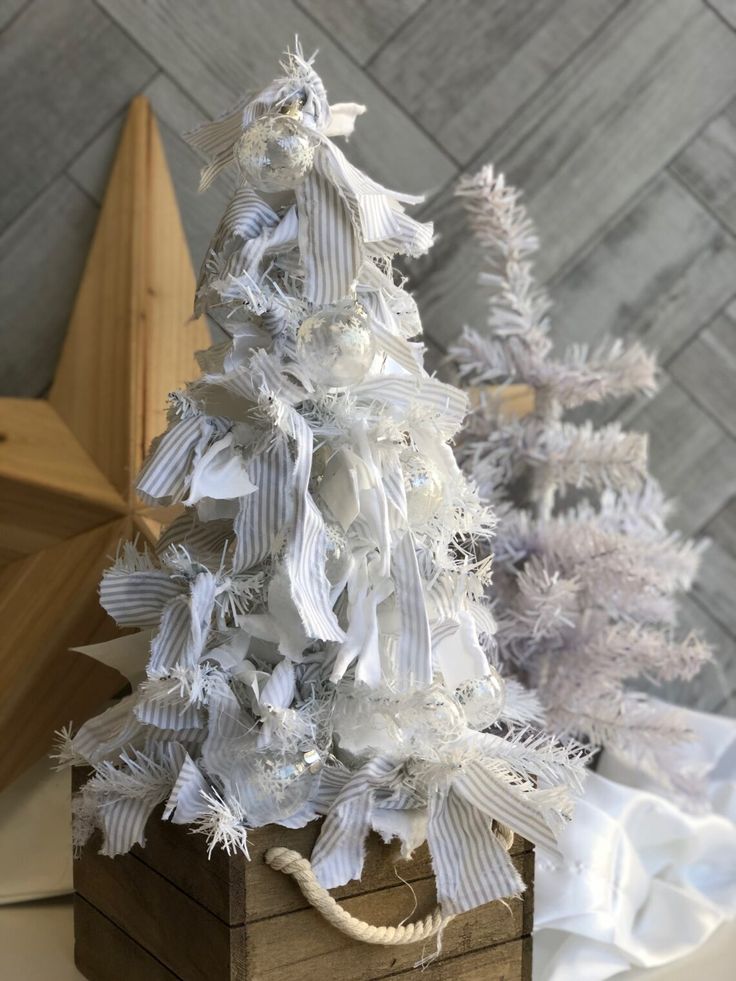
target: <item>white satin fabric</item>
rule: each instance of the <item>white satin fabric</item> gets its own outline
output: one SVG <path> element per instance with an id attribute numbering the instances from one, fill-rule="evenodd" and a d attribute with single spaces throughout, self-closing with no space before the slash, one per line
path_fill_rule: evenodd
<path id="1" fill-rule="evenodd" d="M 689 711 L 690 723 L 698 738 L 688 749 L 688 763 L 705 763 L 711 768 L 699 814 L 686 811 L 680 802 L 668 797 L 643 775 L 629 769 L 605 754 L 598 771 L 587 776 L 584 796 L 560 841 L 563 863 L 555 865 L 540 854 L 536 859 L 534 981 L 602 981 L 632 967 L 651 967 L 679 959 L 702 944 L 725 921 L 736 916 L 736 720 Z"/>

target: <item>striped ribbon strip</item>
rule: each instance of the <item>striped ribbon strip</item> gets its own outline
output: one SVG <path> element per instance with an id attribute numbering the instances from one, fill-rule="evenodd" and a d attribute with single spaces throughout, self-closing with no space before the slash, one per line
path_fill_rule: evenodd
<path id="1" fill-rule="evenodd" d="M 236 545 L 233 566 L 235 571 L 244 571 L 264 561 L 273 551 L 275 543 L 281 540 L 281 535 L 289 517 L 291 470 L 291 462 L 285 438 L 277 438 L 269 447 L 251 461 L 248 471 L 250 478 L 257 489 L 254 493 L 241 499 L 239 510 L 234 522 Z"/>
<path id="2" fill-rule="evenodd" d="M 399 690 L 406 690 L 416 686 L 428 685 L 432 679 L 432 666 L 430 630 L 423 590 L 423 583 L 419 571 L 412 533 L 408 530 L 393 549 L 391 557 L 391 569 L 401 621 L 401 632 L 397 647 L 396 683 Z"/>
<path id="3" fill-rule="evenodd" d="M 378 757 L 368 762 L 350 778 L 335 799 L 325 818 L 318 838 L 311 855 L 313 873 L 324 888 L 332 888 L 361 877 L 364 862 L 365 840 L 371 828 L 371 812 L 376 789 L 389 783 L 391 775 L 397 774 L 396 764 L 386 759 Z"/>
<path id="4" fill-rule="evenodd" d="M 100 586 L 100 602 L 103 607 L 119 626 L 157 627 L 165 608 L 171 601 L 182 594 L 185 587 L 171 578 L 168 572 L 163 570 L 127 571 L 114 566 L 103 574 Z"/>
<path id="5" fill-rule="evenodd" d="M 330 597 L 330 585 L 325 572 L 326 550 L 327 543 L 324 521 L 309 492 L 309 485 L 313 452 L 313 435 L 307 423 L 292 407 L 282 402 L 279 424 L 287 435 L 294 440 L 296 448 L 293 473 L 293 493 L 294 511 L 287 535 L 287 565 L 293 598 L 305 628 L 310 637 L 327 641 L 343 641 L 345 636 L 336 619 Z"/>
<path id="6" fill-rule="evenodd" d="M 455 915 L 501 898 L 519 895 L 525 888 L 506 851 L 492 832 L 489 818 L 450 787 L 447 791 L 438 791 L 430 796 L 427 841 L 435 874 L 438 900 L 445 915 Z"/>
<path id="7" fill-rule="evenodd" d="M 166 676 L 175 666 L 193 667 L 197 664 L 205 646 L 215 600 L 216 586 L 215 577 L 207 571 L 198 574 L 191 584 L 189 594 L 176 597 L 165 609 L 159 630 L 151 643 L 151 656 L 148 667 L 149 677 Z"/>

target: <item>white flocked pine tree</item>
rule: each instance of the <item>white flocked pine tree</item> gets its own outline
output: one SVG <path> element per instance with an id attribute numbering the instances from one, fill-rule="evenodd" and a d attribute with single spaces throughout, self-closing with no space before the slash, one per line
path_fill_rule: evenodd
<path id="1" fill-rule="evenodd" d="M 200 127 L 188 138 L 208 158 L 203 187 L 227 166 L 236 167 L 240 183 L 210 246 L 197 287 L 196 308 L 216 320 L 227 338 L 199 355 L 202 376 L 171 397 L 168 431 L 155 442 L 137 483 L 141 497 L 152 504 L 185 506 L 163 534 L 154 555 L 126 543 L 101 583 L 101 602 L 120 626 L 140 631 L 99 648 L 99 657 L 127 668 L 134 691 L 102 715 L 61 736 L 60 759 L 94 769 L 74 801 L 76 844 L 100 828 L 105 855 L 121 854 L 140 841 L 153 808 L 164 802 L 163 817 L 207 833 L 210 845 L 247 851 L 248 829 L 270 823 L 292 828 L 325 818 L 311 861 L 319 882 L 329 888 L 360 877 L 367 833 L 401 838 L 404 854 L 428 840 L 444 914 L 450 915 L 524 888 L 494 829 L 502 825 L 550 849 L 571 808 L 586 753 L 573 743 L 563 745 L 534 728 L 540 706 L 519 683 L 502 679 L 495 662 L 494 622 L 484 598 L 491 561 L 476 554 L 496 523 L 458 467 L 449 443 L 466 414 L 466 395 L 428 375 L 422 366 L 421 323 L 413 300 L 391 267 L 394 254 L 419 255 L 431 245 L 432 228 L 408 217 L 403 206 L 421 199 L 384 189 L 351 165 L 331 137 L 349 134 L 362 106 L 328 104 L 322 82 L 298 49 L 282 62 L 283 76 L 226 115 Z"/>
<path id="2" fill-rule="evenodd" d="M 646 437 L 611 423 L 595 428 L 589 419 L 577 424 L 564 414 L 586 404 L 637 393 L 652 394 L 655 388 L 655 362 L 639 343 L 606 342 L 592 352 L 575 345 L 556 358 L 549 333 L 548 298 L 533 282 L 531 259 L 540 245 L 518 192 L 488 165 L 473 176 L 463 177 L 457 189 L 486 263 L 479 281 L 490 297 L 486 328 L 465 330 L 449 352 L 464 382 L 480 388 L 480 408 L 471 418 L 457 455 L 497 514 L 499 525 L 494 543 L 494 585 L 498 651 L 502 665 L 534 689 L 544 705 L 548 727 L 604 747 L 685 792 L 694 790 L 692 775 L 679 765 L 677 747 L 689 734 L 676 708 L 631 686 L 631 682 L 657 683 L 692 678 L 710 654 L 695 635 L 676 641 L 676 592 L 689 588 L 697 569 L 699 550 L 666 528 L 669 506 L 648 471 Z M 534 411 L 519 419 L 506 412 L 497 394 L 508 384 L 523 384 L 533 391 Z"/>

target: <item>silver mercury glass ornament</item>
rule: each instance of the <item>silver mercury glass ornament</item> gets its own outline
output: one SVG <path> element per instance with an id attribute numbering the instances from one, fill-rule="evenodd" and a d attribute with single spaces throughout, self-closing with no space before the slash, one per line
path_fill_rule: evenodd
<path id="1" fill-rule="evenodd" d="M 301 183 L 312 169 L 317 139 L 301 122 L 301 113 L 295 103 L 281 112 L 264 115 L 253 121 L 246 129 L 235 147 L 235 160 L 244 180 L 256 190 L 271 193 L 293 189 Z"/>

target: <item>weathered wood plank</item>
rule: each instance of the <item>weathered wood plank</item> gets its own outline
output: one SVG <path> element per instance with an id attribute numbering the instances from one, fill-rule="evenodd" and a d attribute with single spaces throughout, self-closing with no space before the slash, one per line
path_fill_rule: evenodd
<path id="1" fill-rule="evenodd" d="M 7 396 L 40 396 L 50 384 L 69 318 L 98 213 L 93 203 L 63 175 L 52 183 L 36 201 L 14 222 L 7 227 L 0 238 L 0 308 L 3 312 L 3 326 L 0 332 L 0 391 Z"/>
<path id="2" fill-rule="evenodd" d="M 29 0 L 0 0 L 0 30 L 4 30 L 16 15 L 17 16 L 24 6 L 28 4 Z"/>
<path id="3" fill-rule="evenodd" d="M 410 969 L 421 955 L 422 945 L 388 948 L 357 943 L 332 929 L 325 929 L 316 911 L 311 909 L 255 922 L 248 927 L 248 961 L 253 981 L 321 981 L 325 977 L 338 977 L 343 981 L 360 981 L 388 976 Z M 457 918 L 449 924 L 443 936 L 443 954 L 448 957 L 484 948 L 522 936 L 524 923 L 521 900 L 511 900 L 507 903 L 493 903 Z M 422 880 L 413 884 L 414 897 L 401 885 L 344 900 L 343 904 L 353 915 L 371 922 L 396 923 L 407 917 L 420 918 L 430 912 L 436 902 L 433 880 Z M 534 861 L 530 852 L 513 859 L 525 876 L 526 866 Z M 430 953 L 434 946 L 431 941 L 424 946 L 424 953 Z M 286 934 L 291 939 L 288 947 L 282 942 Z"/>
<path id="4" fill-rule="evenodd" d="M 0 166 L 0 228 L 22 212 L 39 193 L 115 113 L 150 79 L 156 70 L 151 60 L 90 0 L 35 0 L 20 13 L 3 34 L 3 57 L 0 63 L 0 88 L 4 93 L 0 110 L 0 134 L 4 142 Z"/>
<path id="5" fill-rule="evenodd" d="M 275 874 L 264 862 L 265 851 L 279 845 L 292 848 L 309 858 L 321 826 L 314 822 L 301 829 L 290 830 L 272 826 L 255 829 L 249 833 L 250 862 L 240 855 L 230 858 L 220 849 L 214 851 L 209 859 L 204 837 L 190 834 L 189 829 L 159 820 L 160 808 L 148 824 L 146 848 L 133 848 L 136 856 L 230 925 L 235 925 L 307 908 L 307 902 L 289 877 Z M 369 840 L 362 878 L 333 891 L 335 897 L 340 899 L 396 885 L 398 876 L 411 882 L 432 877 L 433 873 L 428 849 L 424 846 L 418 849 L 409 863 L 401 859 L 397 845 L 385 846 L 376 835 Z M 517 836 L 511 850 L 513 857 L 531 850 L 530 843 Z"/>
<path id="6" fill-rule="evenodd" d="M 727 107 L 723 113 L 710 122 L 672 163 L 671 169 L 719 218 L 732 231 L 736 232 L 736 188 L 733 183 L 736 170 L 736 100 Z"/>
<path id="7" fill-rule="evenodd" d="M 705 535 L 715 540 L 732 555 L 736 556 L 736 499 L 733 499 L 714 517 L 704 530 Z"/>
<path id="8" fill-rule="evenodd" d="M 631 419 L 626 411 L 621 415 L 624 426 L 649 433 L 651 470 L 664 487 L 668 495 L 676 499 L 677 507 L 672 524 L 689 534 L 700 530 L 736 494 L 736 442 L 708 415 L 691 398 L 676 382 L 668 381 L 651 401 Z"/>
<path id="9" fill-rule="evenodd" d="M 329 0 L 297 0 L 297 4 L 319 22 L 322 29 L 363 65 L 398 31 L 401 26 L 426 4 L 426 0 L 371 0 L 370 4 L 361 0 L 343 0 L 338 5 Z"/>
<path id="10" fill-rule="evenodd" d="M 736 92 L 736 37 L 713 12 L 695 0 L 645 1 L 625 5 L 573 59 L 519 111 L 502 133 L 477 155 L 469 166 L 474 169 L 484 159 L 494 159 L 512 182 L 523 189 L 544 244 L 537 270 L 541 281 L 547 281 L 567 265 L 609 224 L 701 127 L 703 120 L 719 112 Z M 449 201 L 440 213 L 439 231 L 442 237 L 419 293 L 430 334 L 440 343 L 464 322 L 482 318 L 482 299 L 470 300 L 478 264 L 461 222 L 444 220 Z"/>
<path id="11" fill-rule="evenodd" d="M 713 541 L 704 556 L 698 576 L 693 588 L 693 595 L 703 608 L 727 630 L 736 639 L 736 605 L 734 601 L 734 588 L 736 584 L 736 555 L 731 554 L 717 542 Z"/>
<path id="12" fill-rule="evenodd" d="M 112 860 L 94 854 L 88 848 L 83 857 L 74 863 L 75 890 L 87 901 L 126 932 L 131 938 L 176 975 L 187 981 L 209 981 L 213 978 L 229 979 L 245 976 L 245 927 L 230 927 L 132 855 L 120 856 Z"/>
<path id="13" fill-rule="evenodd" d="M 371 74 L 459 161 L 465 163 L 495 138 L 513 116 L 600 28 L 615 10 L 622 6 L 622 0 L 567 0 L 553 4 L 537 0 L 493 0 L 481 4 L 474 0 L 456 0 L 451 5 L 441 0 L 429 0 L 419 15 L 399 30 L 368 67 Z M 457 59 L 446 56 L 452 50 L 463 53 Z"/>
<path id="14" fill-rule="evenodd" d="M 661 361 L 666 361 L 719 311 L 733 294 L 736 263 L 736 243 L 717 221 L 678 183 L 665 173 L 657 177 L 643 194 L 577 264 L 551 286 L 555 342 L 562 344 L 574 342 L 593 344 L 607 336 L 638 338 L 657 352 Z"/>
<path id="15" fill-rule="evenodd" d="M 726 314 L 718 317 L 697 335 L 673 360 L 667 368 L 678 383 L 732 435 L 736 438 L 736 321 Z"/>
<path id="16" fill-rule="evenodd" d="M 292 0 L 273 0 L 266 6 L 258 0 L 242 0 L 236 10 L 215 0 L 155 0 L 142 6 L 137 0 L 100 0 L 105 10 L 118 21 L 176 82 L 212 115 L 220 113 L 247 92 L 265 86 L 278 71 L 278 57 L 298 34 L 305 51 L 310 54 L 319 47 L 318 67 L 333 101 L 357 101 L 368 105 L 369 112 L 360 121 L 350 144 L 350 159 L 378 180 L 405 190 L 421 191 L 441 186 L 454 174 L 454 164 L 385 93 L 366 76 Z"/>
<path id="17" fill-rule="evenodd" d="M 497 945 L 497 946 L 426 966 L 420 970 L 414 969 L 391 976 L 392 981 L 399 981 L 403 979 L 441 981 L 505 981 L 518 978 L 522 981 L 532 981 L 532 937 L 528 936 L 521 939 Z"/>
<path id="18" fill-rule="evenodd" d="M 78 894 L 74 899 L 75 965 L 91 981 L 119 981 L 128 977 L 132 981 L 178 981 L 177 977 L 142 947 L 133 942 L 131 938 Z"/>

